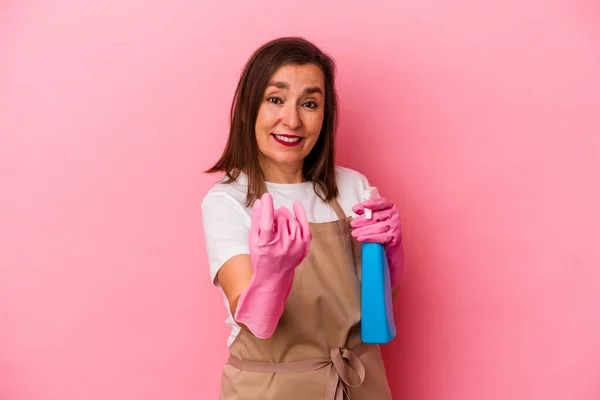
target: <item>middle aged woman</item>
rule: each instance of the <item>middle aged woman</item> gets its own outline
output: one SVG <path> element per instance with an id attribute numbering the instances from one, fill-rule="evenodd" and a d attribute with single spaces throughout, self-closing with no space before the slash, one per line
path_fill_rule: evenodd
<path id="1" fill-rule="evenodd" d="M 393 289 L 397 287 L 404 273 L 400 216 L 394 204 L 385 198 L 362 201 L 361 194 L 370 184 L 360 172 L 334 164 L 334 134 L 337 123 L 337 99 L 334 83 L 334 64 L 331 58 L 313 44 L 302 38 L 279 38 L 257 49 L 245 66 L 234 97 L 228 143 L 220 159 L 208 172 L 225 174 L 211 189 L 202 201 L 203 223 L 211 276 L 214 285 L 221 289 L 228 312 L 231 331 L 228 341 L 230 357 L 223 371 L 220 400 L 340 400 L 346 397 L 356 400 L 388 400 L 391 395 L 378 345 L 365 345 L 360 339 L 360 242 L 385 243 Z M 365 219 L 364 208 L 372 209 L 372 219 Z"/>

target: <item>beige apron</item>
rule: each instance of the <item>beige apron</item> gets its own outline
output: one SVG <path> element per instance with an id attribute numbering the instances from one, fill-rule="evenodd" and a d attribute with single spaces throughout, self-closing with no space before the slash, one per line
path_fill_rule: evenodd
<path id="1" fill-rule="evenodd" d="M 350 217 L 346 217 L 339 203 L 334 198 L 331 205 L 340 219 L 332 222 L 310 224 L 312 239 L 308 255 L 297 268 L 293 286 L 285 306 L 284 312 L 273 335 L 266 340 L 258 339 L 243 328 L 230 347 L 230 357 L 224 368 L 220 396 L 220 400 L 390 400 L 391 395 L 379 347 L 360 342 L 360 245 L 350 234 Z"/>

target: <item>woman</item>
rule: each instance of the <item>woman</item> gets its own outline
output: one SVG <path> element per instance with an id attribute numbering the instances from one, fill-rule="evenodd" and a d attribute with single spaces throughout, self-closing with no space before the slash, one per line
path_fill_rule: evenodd
<path id="1" fill-rule="evenodd" d="M 220 400 L 276 400 L 340 400 L 347 397 L 353 400 L 391 399 L 379 348 L 360 343 L 360 241 L 385 242 L 393 288 L 397 286 L 403 276 L 403 255 L 399 214 L 392 202 L 382 198 L 362 202 L 361 193 L 370 187 L 367 179 L 360 173 L 334 164 L 334 137 L 337 107 L 333 61 L 313 44 L 301 38 L 281 38 L 265 44 L 254 53 L 243 71 L 232 106 L 229 138 L 221 159 L 207 172 L 225 172 L 225 177 L 211 189 L 202 202 L 203 223 L 211 274 L 214 284 L 222 289 L 231 327 L 229 341 L 230 357 L 224 368 Z M 372 219 L 364 218 L 364 208 L 372 209 Z"/>

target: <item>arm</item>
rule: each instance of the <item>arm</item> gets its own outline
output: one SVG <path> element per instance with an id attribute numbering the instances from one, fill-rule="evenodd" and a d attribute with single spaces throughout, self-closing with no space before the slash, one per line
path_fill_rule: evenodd
<path id="1" fill-rule="evenodd" d="M 228 300 L 231 314 L 238 325 L 260 338 L 267 338 L 272 335 L 283 312 L 285 302 L 291 290 L 296 268 L 307 254 L 310 241 L 310 232 L 304 211 L 299 203 L 294 204 L 295 217 L 285 208 L 274 210 L 271 195 L 265 194 L 253 207 L 249 230 L 245 232 L 248 254 L 243 251 L 228 258 L 219 268 L 214 278 L 216 284 L 220 285 Z M 214 221 L 215 215 L 206 205 L 202 208 L 207 218 L 204 230 L 215 234 L 207 236 L 207 243 L 215 242 L 220 235 L 214 231 L 223 230 L 223 221 Z M 224 238 L 221 253 L 229 254 L 231 246 L 227 245 L 230 240 L 228 232 L 235 231 L 236 225 L 234 224 L 220 234 Z M 220 229 L 211 229 L 211 223 L 220 223 Z"/>
<path id="2" fill-rule="evenodd" d="M 309 249 L 311 237 L 307 218 L 301 205 L 297 201 L 293 205 L 295 216 L 286 208 L 274 209 L 272 197 L 267 193 L 253 205 L 250 231 L 248 240 L 250 251 L 250 260 L 253 270 L 250 280 L 247 286 L 238 297 L 234 316 L 235 320 L 246 326 L 256 337 L 264 339 L 269 337 L 274 333 L 284 309 L 285 303 L 292 288 L 296 268 L 306 256 Z"/>
<path id="3" fill-rule="evenodd" d="M 252 330 L 247 327 L 245 323 L 237 319 L 237 311 L 239 302 L 241 296 L 249 291 L 253 275 L 253 270 L 250 256 L 244 254 L 231 257 L 221 268 L 217 274 L 216 281 L 223 290 L 228 301 L 230 312 L 236 323 L 243 329 L 252 334 Z M 257 319 L 270 319 L 274 326 L 279 320 L 283 311 L 283 305 L 289 291 L 280 302 L 274 301 L 273 293 L 270 288 L 262 296 L 266 295 L 268 300 L 261 306 L 257 304 L 251 312 Z M 274 282 L 276 286 L 291 288 L 293 281 L 293 277 L 285 283 L 280 278 Z M 271 336 L 266 334 L 262 336 Z"/>
<path id="4" fill-rule="evenodd" d="M 246 254 L 240 254 L 231 258 L 223 264 L 216 276 L 215 281 L 222 289 L 228 301 L 231 315 L 235 317 L 240 295 L 248 288 L 253 272 L 250 256 Z M 233 318 L 241 328 L 249 331 L 246 326 Z"/>
<path id="5" fill-rule="evenodd" d="M 248 239 L 251 220 L 242 205 L 229 193 L 221 192 L 213 192 L 206 195 L 201 204 L 203 229 L 207 255 L 212 283 L 216 286 L 220 286 L 223 291 L 228 302 L 231 315 L 234 317 L 240 295 L 249 285 L 253 270 L 250 258 L 250 250 L 248 244 Z M 239 326 L 247 330 L 245 326 L 236 321 Z"/>

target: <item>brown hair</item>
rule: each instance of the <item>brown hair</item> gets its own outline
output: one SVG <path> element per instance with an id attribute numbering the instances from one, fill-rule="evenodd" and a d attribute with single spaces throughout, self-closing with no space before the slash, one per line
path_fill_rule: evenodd
<path id="1" fill-rule="evenodd" d="M 268 42 L 256 50 L 246 64 L 237 86 L 231 108 L 229 137 L 225 148 L 219 160 L 205 173 L 225 172 L 227 179 L 224 183 L 232 183 L 243 170 L 248 176 L 247 206 L 252 205 L 264 188 L 264 177 L 258 161 L 259 152 L 255 134 L 255 121 L 266 89 L 270 79 L 277 69 L 285 65 L 298 65 L 315 64 L 323 70 L 325 84 L 324 119 L 319 137 L 314 147 L 304 160 L 303 173 L 305 179 L 314 183 L 315 192 L 326 202 L 339 195 L 335 178 L 334 137 L 337 126 L 337 96 L 334 84 L 335 80 L 335 64 L 331 58 L 312 43 L 301 37 L 283 37 Z"/>

